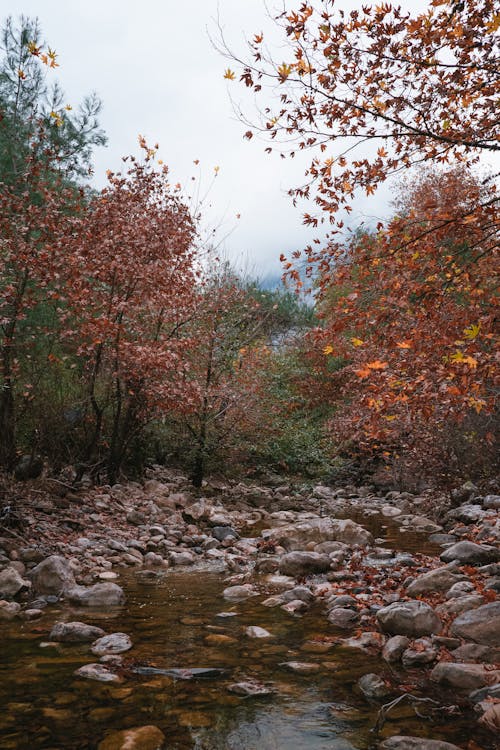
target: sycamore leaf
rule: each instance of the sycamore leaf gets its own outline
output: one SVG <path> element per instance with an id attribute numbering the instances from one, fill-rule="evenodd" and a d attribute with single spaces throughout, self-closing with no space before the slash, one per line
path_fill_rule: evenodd
<path id="1" fill-rule="evenodd" d="M 285 79 L 290 75 L 292 71 L 292 67 L 289 65 L 285 63 L 283 63 L 278 69 L 278 73 L 281 78 Z"/>
<path id="2" fill-rule="evenodd" d="M 467 328 L 465 328 L 463 332 L 466 339 L 470 340 L 474 340 L 478 335 L 480 331 L 480 323 L 478 324 L 472 324 Z"/>
<path id="3" fill-rule="evenodd" d="M 362 346 L 364 343 L 364 341 L 358 338 L 354 337 L 350 339 L 353 346 L 358 347 Z"/>
<path id="4" fill-rule="evenodd" d="M 332 354 L 334 350 L 332 346 L 330 345 L 326 345 L 323 350 L 323 354 L 327 355 Z"/>
<path id="5" fill-rule="evenodd" d="M 235 80 L 235 73 L 229 68 L 227 68 L 224 74 L 224 79 L 231 80 Z"/>

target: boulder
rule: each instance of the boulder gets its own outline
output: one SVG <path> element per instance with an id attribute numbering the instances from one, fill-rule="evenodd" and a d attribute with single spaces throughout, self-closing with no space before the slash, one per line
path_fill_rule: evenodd
<path id="1" fill-rule="evenodd" d="M 374 543 L 371 533 L 358 524 L 349 519 L 343 520 L 317 517 L 290 525 L 279 527 L 271 531 L 267 539 L 282 546 L 289 551 L 302 550 L 310 544 L 314 545 L 329 541 L 336 541 L 343 542 L 351 546 L 366 546 Z"/>
<path id="2" fill-rule="evenodd" d="M 100 607 L 102 608 L 120 606 L 125 603 L 125 595 L 122 588 L 116 584 L 111 582 L 102 582 L 89 587 L 81 586 L 75 586 L 66 592 L 66 598 L 73 604 L 88 607 Z"/>
<path id="3" fill-rule="evenodd" d="M 49 641 L 76 643 L 83 643 L 92 642 L 105 635 L 105 631 L 100 628 L 77 621 L 72 622 L 58 622 L 54 624 L 49 636 Z"/>
<path id="4" fill-rule="evenodd" d="M 132 648 L 132 642 L 130 638 L 126 633 L 118 632 L 99 637 L 92 645 L 91 650 L 95 655 L 102 656 L 108 654 L 117 654 L 125 652 Z"/>
<path id="5" fill-rule="evenodd" d="M 500 600 L 465 612 L 457 617 L 453 622 L 451 626 L 451 633 L 456 636 L 470 640 L 483 645 L 492 646 L 500 646 Z"/>
<path id="6" fill-rule="evenodd" d="M 441 554 L 440 559 L 445 562 L 451 562 L 455 560 L 462 564 L 473 565 L 481 565 L 496 562 L 500 560 L 500 551 L 494 547 L 489 545 L 482 545 L 466 540 L 460 541 L 448 548 Z"/>
<path id="7" fill-rule="evenodd" d="M 107 683 L 111 682 L 116 683 L 121 682 L 121 678 L 116 674 L 111 671 L 104 665 L 97 663 L 91 663 L 81 667 L 74 672 L 75 676 Z"/>
<path id="8" fill-rule="evenodd" d="M 440 684 L 457 689 L 471 691 L 488 685 L 492 685 L 499 681 L 500 677 L 500 670 L 496 669 L 491 665 L 465 663 L 441 662 L 434 667 L 431 673 L 431 679 Z"/>
<path id="9" fill-rule="evenodd" d="M 442 623 L 432 608 L 427 604 L 418 600 L 411 600 L 409 601 L 399 601 L 382 608 L 377 613 L 377 619 L 383 631 L 390 634 L 399 635 L 406 635 L 412 637 L 418 637 L 424 635 L 428 635 L 441 631 Z"/>
<path id="10" fill-rule="evenodd" d="M 413 737 L 409 736 L 401 736 L 397 735 L 385 740 L 379 745 L 379 750 L 461 750 L 458 746 L 444 741 Z"/>
<path id="11" fill-rule="evenodd" d="M 24 589 L 28 589 L 32 586 L 30 581 L 24 580 L 16 568 L 12 566 L 9 566 L 0 571 L 0 599 L 11 599 Z"/>
<path id="12" fill-rule="evenodd" d="M 39 594 L 46 594 L 59 596 L 64 593 L 69 589 L 75 586 L 75 581 L 73 571 L 68 560 L 62 556 L 52 555 L 41 562 L 31 571 L 30 576 L 34 590 Z"/>
<path id="13" fill-rule="evenodd" d="M 341 607 L 333 607 L 328 614 L 328 621 L 335 627 L 343 629 L 347 629 L 355 627 L 359 620 L 359 614 L 351 608 Z"/>
<path id="14" fill-rule="evenodd" d="M 455 584 L 464 580 L 465 577 L 452 572 L 449 568 L 444 567 L 429 571 L 419 576 L 408 586 L 407 591 L 408 595 L 413 597 L 423 593 L 434 592 L 443 592 L 447 591 Z"/>
<path id="15" fill-rule="evenodd" d="M 395 663 L 400 661 L 403 654 L 409 646 L 410 640 L 405 636 L 397 635 L 391 637 L 386 643 L 383 649 L 382 654 L 383 658 L 389 663 Z"/>
<path id="16" fill-rule="evenodd" d="M 166 737 L 158 727 L 151 725 L 131 728 L 120 731 L 114 731 L 98 744 L 98 750 L 162 750 L 165 746 Z"/>
<path id="17" fill-rule="evenodd" d="M 358 686 L 365 697 L 369 700 L 378 700 L 385 699 L 391 692 L 391 690 L 385 681 L 378 675 L 373 673 L 369 673 L 362 676 L 358 681 Z"/>
<path id="18" fill-rule="evenodd" d="M 301 577 L 313 574 L 324 573 L 330 570 L 331 562 L 328 555 L 315 552 L 299 551 L 294 551 L 284 555 L 279 562 L 279 572 L 283 575 L 295 577 Z"/>

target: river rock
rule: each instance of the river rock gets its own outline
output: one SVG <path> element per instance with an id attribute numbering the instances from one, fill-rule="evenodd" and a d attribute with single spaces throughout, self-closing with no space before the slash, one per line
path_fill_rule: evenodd
<path id="1" fill-rule="evenodd" d="M 383 631 L 390 634 L 405 635 L 412 637 L 418 637 L 424 635 L 428 635 L 441 631 L 442 623 L 432 608 L 427 604 L 418 600 L 396 602 L 384 607 L 377 612 L 377 619 Z"/>
<path id="2" fill-rule="evenodd" d="M 444 567 L 429 571 L 419 576 L 408 586 L 407 591 L 408 595 L 413 597 L 424 593 L 433 592 L 442 592 L 447 591 L 455 584 L 464 580 L 465 577 L 452 572 L 449 568 Z"/>
<path id="3" fill-rule="evenodd" d="M 311 604 L 315 599 L 314 595 L 308 587 L 301 585 L 294 587 L 291 589 L 284 592 L 281 596 L 282 602 L 287 602 L 295 600 L 300 600 L 307 604 Z"/>
<path id="4" fill-rule="evenodd" d="M 298 615 L 302 613 L 308 609 L 308 604 L 301 599 L 294 599 L 287 602 L 282 605 L 281 609 L 289 614 Z"/>
<path id="5" fill-rule="evenodd" d="M 481 606 L 476 609 L 468 611 L 458 616 L 453 622 L 451 626 L 451 634 L 457 636 L 488 646 L 500 646 L 500 600 L 492 603 Z"/>
<path id="6" fill-rule="evenodd" d="M 395 663 L 400 661 L 403 653 L 408 647 L 411 641 L 405 636 L 397 635 L 390 638 L 385 645 L 382 652 L 382 657 L 389 663 Z"/>
<path id="7" fill-rule="evenodd" d="M 449 562 L 456 560 L 461 564 L 469 564 L 478 565 L 496 562 L 500 559 L 500 551 L 494 547 L 489 545 L 482 545 L 466 540 L 460 541 L 448 548 L 441 554 L 440 559 L 445 562 Z"/>
<path id="8" fill-rule="evenodd" d="M 382 678 L 378 675 L 373 673 L 369 673 L 362 676 L 358 681 L 358 686 L 365 697 L 369 700 L 378 700 L 386 698 L 391 692 L 390 688 Z"/>
<path id="9" fill-rule="evenodd" d="M 352 546 L 366 546 L 373 543 L 373 536 L 360 525 L 349 519 L 344 520 L 318 517 L 272 530 L 267 538 L 282 546 L 289 551 L 302 550 L 310 544 L 318 544 L 328 541 L 340 541 Z"/>
<path id="10" fill-rule="evenodd" d="M 471 643 L 469 642 L 455 648 L 451 653 L 453 660 L 457 662 L 490 663 L 500 663 L 500 647 L 491 647 L 475 643 Z"/>
<path id="11" fill-rule="evenodd" d="M 397 735 L 385 740 L 379 745 L 379 750 L 461 750 L 458 746 L 444 741 L 413 737 L 409 736 L 401 736 Z"/>
<path id="12" fill-rule="evenodd" d="M 300 577 L 315 574 L 324 573 L 330 570 L 331 562 L 329 556 L 315 552 L 299 551 L 292 551 L 281 558 L 279 564 L 279 570 L 281 574 L 294 577 Z"/>
<path id="13" fill-rule="evenodd" d="M 191 552 L 187 550 L 181 551 L 172 551 L 168 553 L 168 560 L 172 566 L 186 566 L 193 565 L 195 561 L 195 556 Z"/>
<path id="14" fill-rule="evenodd" d="M 255 680 L 249 680 L 231 684 L 226 689 L 233 694 L 245 697 L 260 697 L 270 695 L 274 693 L 273 689 Z"/>
<path id="15" fill-rule="evenodd" d="M 435 608 L 439 616 L 445 616 L 450 614 L 455 616 L 478 607 L 479 607 L 485 603 L 484 597 L 476 593 L 474 593 L 450 599 Z"/>
<path id="16" fill-rule="evenodd" d="M 223 596 L 226 600 L 231 601 L 239 601 L 258 595 L 254 588 L 251 584 L 245 584 L 243 585 L 239 585 L 227 587 L 223 592 Z"/>
<path id="17" fill-rule="evenodd" d="M 474 591 L 474 586 L 471 581 L 467 580 L 463 580 L 455 584 L 450 588 L 446 594 L 446 599 L 458 598 L 462 596 L 466 595 Z"/>
<path id="18" fill-rule="evenodd" d="M 248 637 L 255 638 L 268 638 L 272 637 L 272 634 L 264 628 L 257 626 L 250 626 L 246 628 L 245 633 Z"/>
<path id="19" fill-rule="evenodd" d="M 121 682 L 121 678 L 116 674 L 110 671 L 108 668 L 101 664 L 97 663 L 91 663 L 81 667 L 74 672 L 75 676 L 107 683 L 111 682 L 116 683 Z"/>
<path id="20" fill-rule="evenodd" d="M 9 621 L 14 619 L 19 614 L 21 607 L 19 603 L 5 600 L 0 600 L 0 621 Z"/>
<path id="21" fill-rule="evenodd" d="M 105 631 L 98 627 L 77 621 L 71 622 L 58 622 L 54 624 L 49 636 L 49 641 L 76 643 L 83 643 L 92 642 L 105 635 Z"/>
<path id="22" fill-rule="evenodd" d="M 31 586 L 31 582 L 23 579 L 18 570 L 14 566 L 9 566 L 0 571 L 0 599 L 9 599 L 13 598 L 24 589 L 29 589 Z"/>
<path id="23" fill-rule="evenodd" d="M 431 679 L 441 684 L 454 688 L 462 690 L 474 690 L 485 686 L 494 684 L 500 680 L 500 670 L 496 669 L 491 665 L 475 664 L 465 663 L 441 662 L 434 667 L 431 673 Z"/>
<path id="24" fill-rule="evenodd" d="M 39 594 L 46 594 L 59 596 L 67 590 L 75 586 L 75 581 L 73 571 L 68 560 L 62 556 L 52 555 L 41 562 L 31 571 L 30 576 L 34 590 Z"/>
<path id="25" fill-rule="evenodd" d="M 89 607 L 100 607 L 102 608 L 120 606 L 125 603 L 125 595 L 122 588 L 116 584 L 109 582 L 95 584 L 89 587 L 81 586 L 75 586 L 66 592 L 67 599 L 73 604 Z"/>
<path id="26" fill-rule="evenodd" d="M 352 628 L 356 626 L 359 620 L 359 614 L 351 608 L 343 607 L 335 607 L 329 611 L 327 618 L 330 623 L 337 628 L 346 629 Z"/>
<path id="27" fill-rule="evenodd" d="M 229 525 L 227 526 L 216 526 L 211 529 L 212 536 L 217 540 L 221 542 L 225 540 L 230 537 L 235 539 L 239 539 L 239 534 Z"/>
<path id="28" fill-rule="evenodd" d="M 436 660 L 438 653 L 438 648 L 431 643 L 428 639 L 417 639 L 402 653 L 402 662 L 404 667 L 409 668 L 417 666 L 424 666 L 429 664 Z"/>
<path id="29" fill-rule="evenodd" d="M 320 666 L 316 663 L 312 663 L 296 661 L 280 662 L 280 666 L 293 672 L 301 674 L 309 674 L 318 672 L 320 670 Z"/>
<path id="30" fill-rule="evenodd" d="M 482 503 L 483 507 L 487 509 L 491 509 L 500 510 L 500 495 L 495 495 L 491 494 L 484 497 Z"/>
<path id="31" fill-rule="evenodd" d="M 152 724 L 111 733 L 99 743 L 98 750 L 162 750 L 165 746 L 166 737 L 160 729 Z"/>
<path id="32" fill-rule="evenodd" d="M 118 654 L 129 650 L 133 645 L 130 637 L 126 634 L 121 632 L 117 632 L 99 638 L 92 644 L 91 651 L 96 655 L 101 656 L 107 654 Z"/>

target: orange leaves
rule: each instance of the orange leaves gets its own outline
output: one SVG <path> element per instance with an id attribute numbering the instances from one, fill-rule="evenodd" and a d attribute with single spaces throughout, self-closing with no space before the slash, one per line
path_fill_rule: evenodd
<path id="1" fill-rule="evenodd" d="M 373 373 L 377 371 L 381 371 L 385 370 L 388 366 L 388 362 L 383 362 L 379 360 L 374 361 L 366 364 L 361 368 L 354 371 L 358 378 L 363 379 L 370 377 Z"/>
<path id="2" fill-rule="evenodd" d="M 281 82 L 283 82 L 289 77 L 292 72 L 292 66 L 286 63 L 282 63 L 278 68 L 277 72 Z"/>
<path id="3" fill-rule="evenodd" d="M 224 79 L 231 80 L 235 80 L 235 73 L 229 68 L 227 68 L 224 74 Z"/>

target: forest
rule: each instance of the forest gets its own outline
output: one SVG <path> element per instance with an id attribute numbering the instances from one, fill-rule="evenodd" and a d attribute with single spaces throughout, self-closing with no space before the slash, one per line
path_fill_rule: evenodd
<path id="1" fill-rule="evenodd" d="M 102 586 L 106 606 L 124 606 L 113 566 L 131 571 L 143 566 L 150 577 L 205 560 L 233 575 L 223 593 L 227 605 L 245 601 L 249 638 L 272 637 L 245 599 L 258 594 L 250 569 L 278 587 L 287 576 L 295 596 L 273 592 L 289 618 L 327 602 L 328 635 L 311 632 L 288 665 L 296 680 L 330 667 L 313 661 L 354 627 L 357 644 L 341 643 L 410 671 L 408 676 L 356 674 L 357 688 L 372 707 L 359 735 L 346 734 L 346 747 L 419 750 L 491 750 L 500 722 L 498 683 L 498 556 L 498 325 L 500 9 L 494 0 L 431 0 L 414 13 L 387 2 L 348 10 L 332 0 L 287 2 L 272 20 L 274 38 L 249 29 L 246 58 L 233 49 L 222 24 L 213 29 L 214 48 L 228 89 L 252 95 L 253 111 L 237 112 L 242 139 L 262 139 L 262 148 L 286 161 L 308 157 L 302 183 L 288 185 L 289 198 L 311 235 L 307 246 L 281 252 L 282 281 L 271 287 L 226 259 L 216 238 L 203 231 L 203 212 L 162 159 L 160 145 L 139 135 L 135 154 L 124 154 L 120 171 L 108 170 L 105 188 L 96 188 L 92 173 L 93 152 L 107 144 L 97 93 L 72 104 L 58 82 L 58 53 L 44 41 L 40 20 L 25 16 L 4 18 L 0 50 L 0 589 L 0 620 L 43 623 L 50 597 L 74 607 L 101 606 L 96 587 Z M 71 710 L 62 698 L 25 745 L 7 717 L 1 727 L 7 747 L 160 748 L 171 730 L 175 748 L 254 748 L 252 733 L 235 740 L 233 716 L 218 720 L 217 740 L 195 699 L 187 719 L 178 707 L 164 719 L 124 721 L 111 711 L 111 734 L 89 741 L 81 713 L 76 744 L 65 744 L 50 722 L 66 722 Z M 145 652 L 129 664 L 103 658 L 129 650 L 113 642 L 99 663 L 79 667 L 80 678 L 112 683 L 146 674 L 151 681 L 198 680 L 197 668 L 187 676 Z M 350 217 L 360 195 L 373 203 L 386 183 L 393 193 L 389 218 L 357 224 Z M 482 690 L 474 720 L 465 699 L 452 705 L 421 682 L 426 666 L 442 690 Z M 258 672 L 227 687 L 230 694 L 260 699 L 275 692 Z M 209 573 L 205 590 L 174 576 L 174 609 L 182 600 L 185 585 L 209 611 L 218 585 Z M 209 625 L 203 648 L 235 643 L 235 633 Z M 280 732 L 279 743 L 259 747 L 328 747 L 309 737 L 288 745 Z M 86 642 L 81 631 L 59 638 L 53 621 L 49 642 Z M 195 627 L 202 612 L 174 610 L 183 625 Z M 391 532 L 395 569 L 381 573 Z M 143 585 L 126 578 L 120 582 L 135 601 Z M 398 717 L 398 737 L 386 729 L 393 708 Z M 346 701 L 350 707 L 350 682 L 338 665 Z M 98 617 L 91 620 L 94 638 L 106 639 Z M 462 659 L 454 654 L 471 643 L 480 648 Z M 208 673 L 219 663 L 205 650 Z M 95 719 L 109 709 L 89 705 Z M 235 667 L 228 662 L 212 680 Z M 469 601 L 453 610 L 458 595 Z M 390 694 L 396 679 L 403 694 Z M 368 517 L 382 513 L 378 527 Z M 136 627 L 128 609 L 126 627 Z"/>

